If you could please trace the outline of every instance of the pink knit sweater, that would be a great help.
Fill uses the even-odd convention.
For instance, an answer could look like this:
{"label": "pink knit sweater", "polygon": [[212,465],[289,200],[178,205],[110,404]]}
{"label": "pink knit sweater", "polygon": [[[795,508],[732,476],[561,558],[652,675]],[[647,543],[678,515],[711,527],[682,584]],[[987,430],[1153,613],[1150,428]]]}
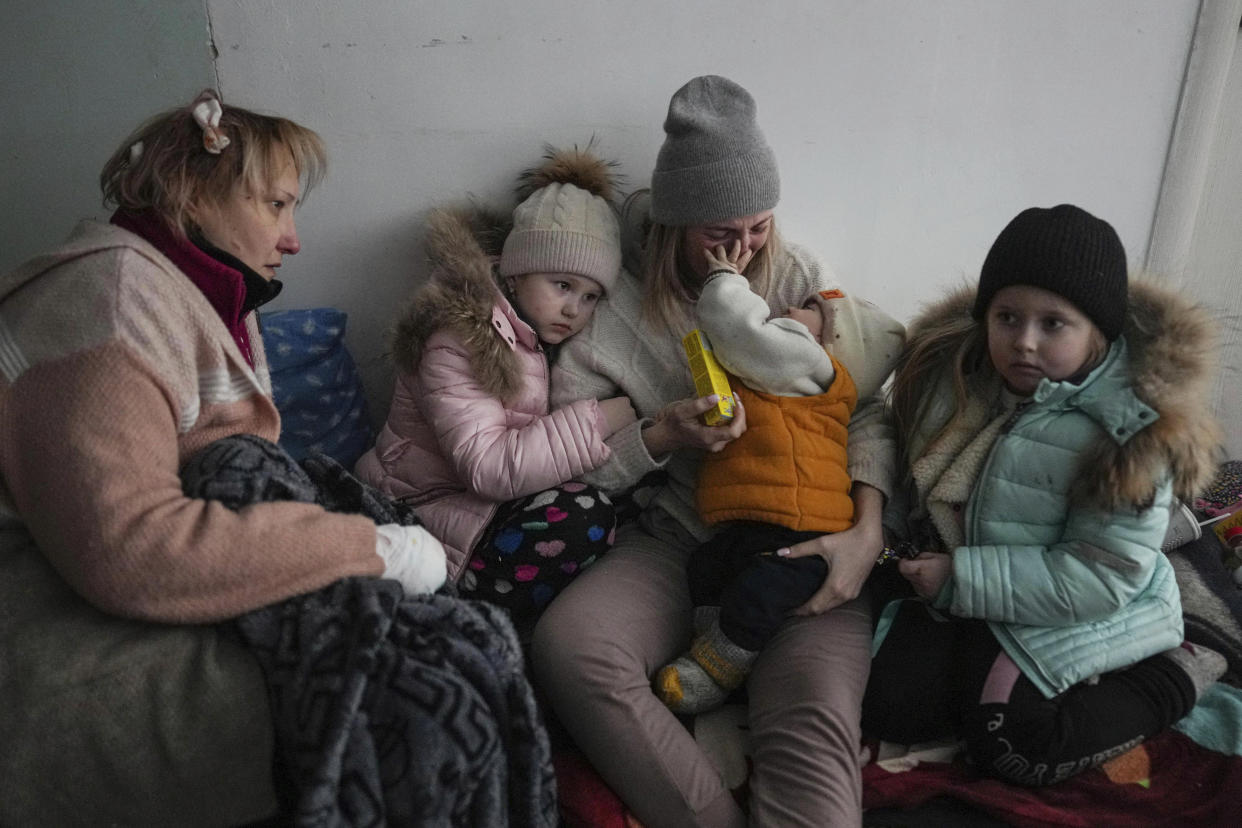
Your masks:
{"label": "pink knit sweater", "polygon": [[146,241],[121,228],[84,221],[64,246],[23,266],[0,281],[0,518],[21,523],[60,575],[92,604],[112,614],[165,622],[207,622],[228,618],[351,575],[379,575],[384,565],[375,552],[375,528],[367,518],[328,513],[312,504],[262,503],[234,513],[220,504],[184,497],[177,473],[182,462],[208,443],[231,434],[248,433],[276,441],[280,418],[271,400],[266,360],[253,315],[247,320],[254,359],[253,370],[210,303],[172,263]]}

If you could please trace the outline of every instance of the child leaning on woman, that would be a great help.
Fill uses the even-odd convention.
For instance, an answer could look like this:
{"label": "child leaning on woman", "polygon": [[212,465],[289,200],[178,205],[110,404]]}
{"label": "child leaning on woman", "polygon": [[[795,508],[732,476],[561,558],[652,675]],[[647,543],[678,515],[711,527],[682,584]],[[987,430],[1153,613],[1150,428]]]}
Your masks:
{"label": "child leaning on woman", "polygon": [[610,458],[604,439],[635,418],[629,399],[583,400],[549,411],[549,365],[560,345],[582,329],[615,281],[621,262],[619,227],[612,203],[614,184],[610,166],[588,149],[550,150],[543,165],[524,174],[519,192],[524,198],[509,221],[477,211],[436,210],[430,215],[427,246],[434,265],[429,283],[418,292],[396,328],[392,349],[399,371],[390,412],[374,448],[357,461],[356,471],[364,481],[415,506],[420,518],[446,548],[449,574],[465,597],[483,598],[507,608],[523,636],[552,597],[611,544],[615,523],[614,507],[602,492],[573,480]]}
{"label": "child leaning on woman", "polygon": [[878,620],[876,653],[863,707],[864,731],[884,739],[908,743],[957,735],[982,773],[1029,786],[1055,783],[1122,753],[1182,718],[1226,666],[1220,654],[1184,642],[1180,601],[1172,567],[1161,551],[1174,496],[1189,500],[1213,476],[1220,433],[1202,401],[1214,362],[1209,317],[1170,291],[1145,282],[1128,285],[1125,250],[1110,224],[1072,205],[1024,210],[1002,231],[985,259],[977,289],[952,295],[914,320],[891,395],[907,476],[904,511],[908,556],[877,569],[872,580],[915,591],[919,599],[888,602]]}

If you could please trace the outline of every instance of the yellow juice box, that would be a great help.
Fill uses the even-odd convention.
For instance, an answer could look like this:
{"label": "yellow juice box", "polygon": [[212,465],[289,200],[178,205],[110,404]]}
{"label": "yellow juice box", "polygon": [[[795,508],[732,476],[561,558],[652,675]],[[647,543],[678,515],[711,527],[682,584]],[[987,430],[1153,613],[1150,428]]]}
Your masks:
{"label": "yellow juice box", "polygon": [[1242,527],[1242,509],[1231,515],[1227,518],[1217,521],[1213,526],[1213,530],[1223,545],[1229,546],[1228,530],[1238,527]]}
{"label": "yellow juice box", "polygon": [[700,329],[694,329],[683,338],[683,344],[695,384],[697,394],[701,397],[716,393],[719,398],[717,404],[703,415],[705,423],[711,426],[727,424],[734,418],[734,398],[725,373],[716,358],[706,335]]}

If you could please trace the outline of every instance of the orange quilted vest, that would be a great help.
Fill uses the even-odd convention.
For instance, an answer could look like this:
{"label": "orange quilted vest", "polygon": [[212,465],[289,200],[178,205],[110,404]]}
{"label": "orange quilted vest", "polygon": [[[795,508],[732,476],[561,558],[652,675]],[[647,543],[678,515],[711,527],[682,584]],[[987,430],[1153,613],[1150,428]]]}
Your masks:
{"label": "orange quilted vest", "polygon": [[846,459],[848,421],[858,401],[853,380],[843,365],[834,358],[835,378],[829,389],[820,395],[799,397],[771,395],[748,388],[730,377],[734,389],[746,408],[747,432],[717,453],[707,453],[701,467],[697,493],[697,506],[702,519],[709,524],[735,520],[761,521],[800,531],[840,532],[852,526],[853,510]]}

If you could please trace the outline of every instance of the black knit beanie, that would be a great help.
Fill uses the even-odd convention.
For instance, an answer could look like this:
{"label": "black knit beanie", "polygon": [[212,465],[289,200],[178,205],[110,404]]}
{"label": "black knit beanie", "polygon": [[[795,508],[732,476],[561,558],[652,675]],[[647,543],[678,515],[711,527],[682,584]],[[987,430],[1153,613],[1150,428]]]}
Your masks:
{"label": "black knit beanie", "polygon": [[1030,208],[1017,215],[1002,231],[992,246],[983,265],[973,311],[974,318],[982,320],[993,297],[1002,288],[1013,285],[1027,285],[1051,291],[1070,301],[1099,328],[1108,341],[1114,341],[1122,331],[1127,309],[1127,267],[1125,250],[1116,232],[1110,224],[1073,205],[1063,204],[1052,208]]}

